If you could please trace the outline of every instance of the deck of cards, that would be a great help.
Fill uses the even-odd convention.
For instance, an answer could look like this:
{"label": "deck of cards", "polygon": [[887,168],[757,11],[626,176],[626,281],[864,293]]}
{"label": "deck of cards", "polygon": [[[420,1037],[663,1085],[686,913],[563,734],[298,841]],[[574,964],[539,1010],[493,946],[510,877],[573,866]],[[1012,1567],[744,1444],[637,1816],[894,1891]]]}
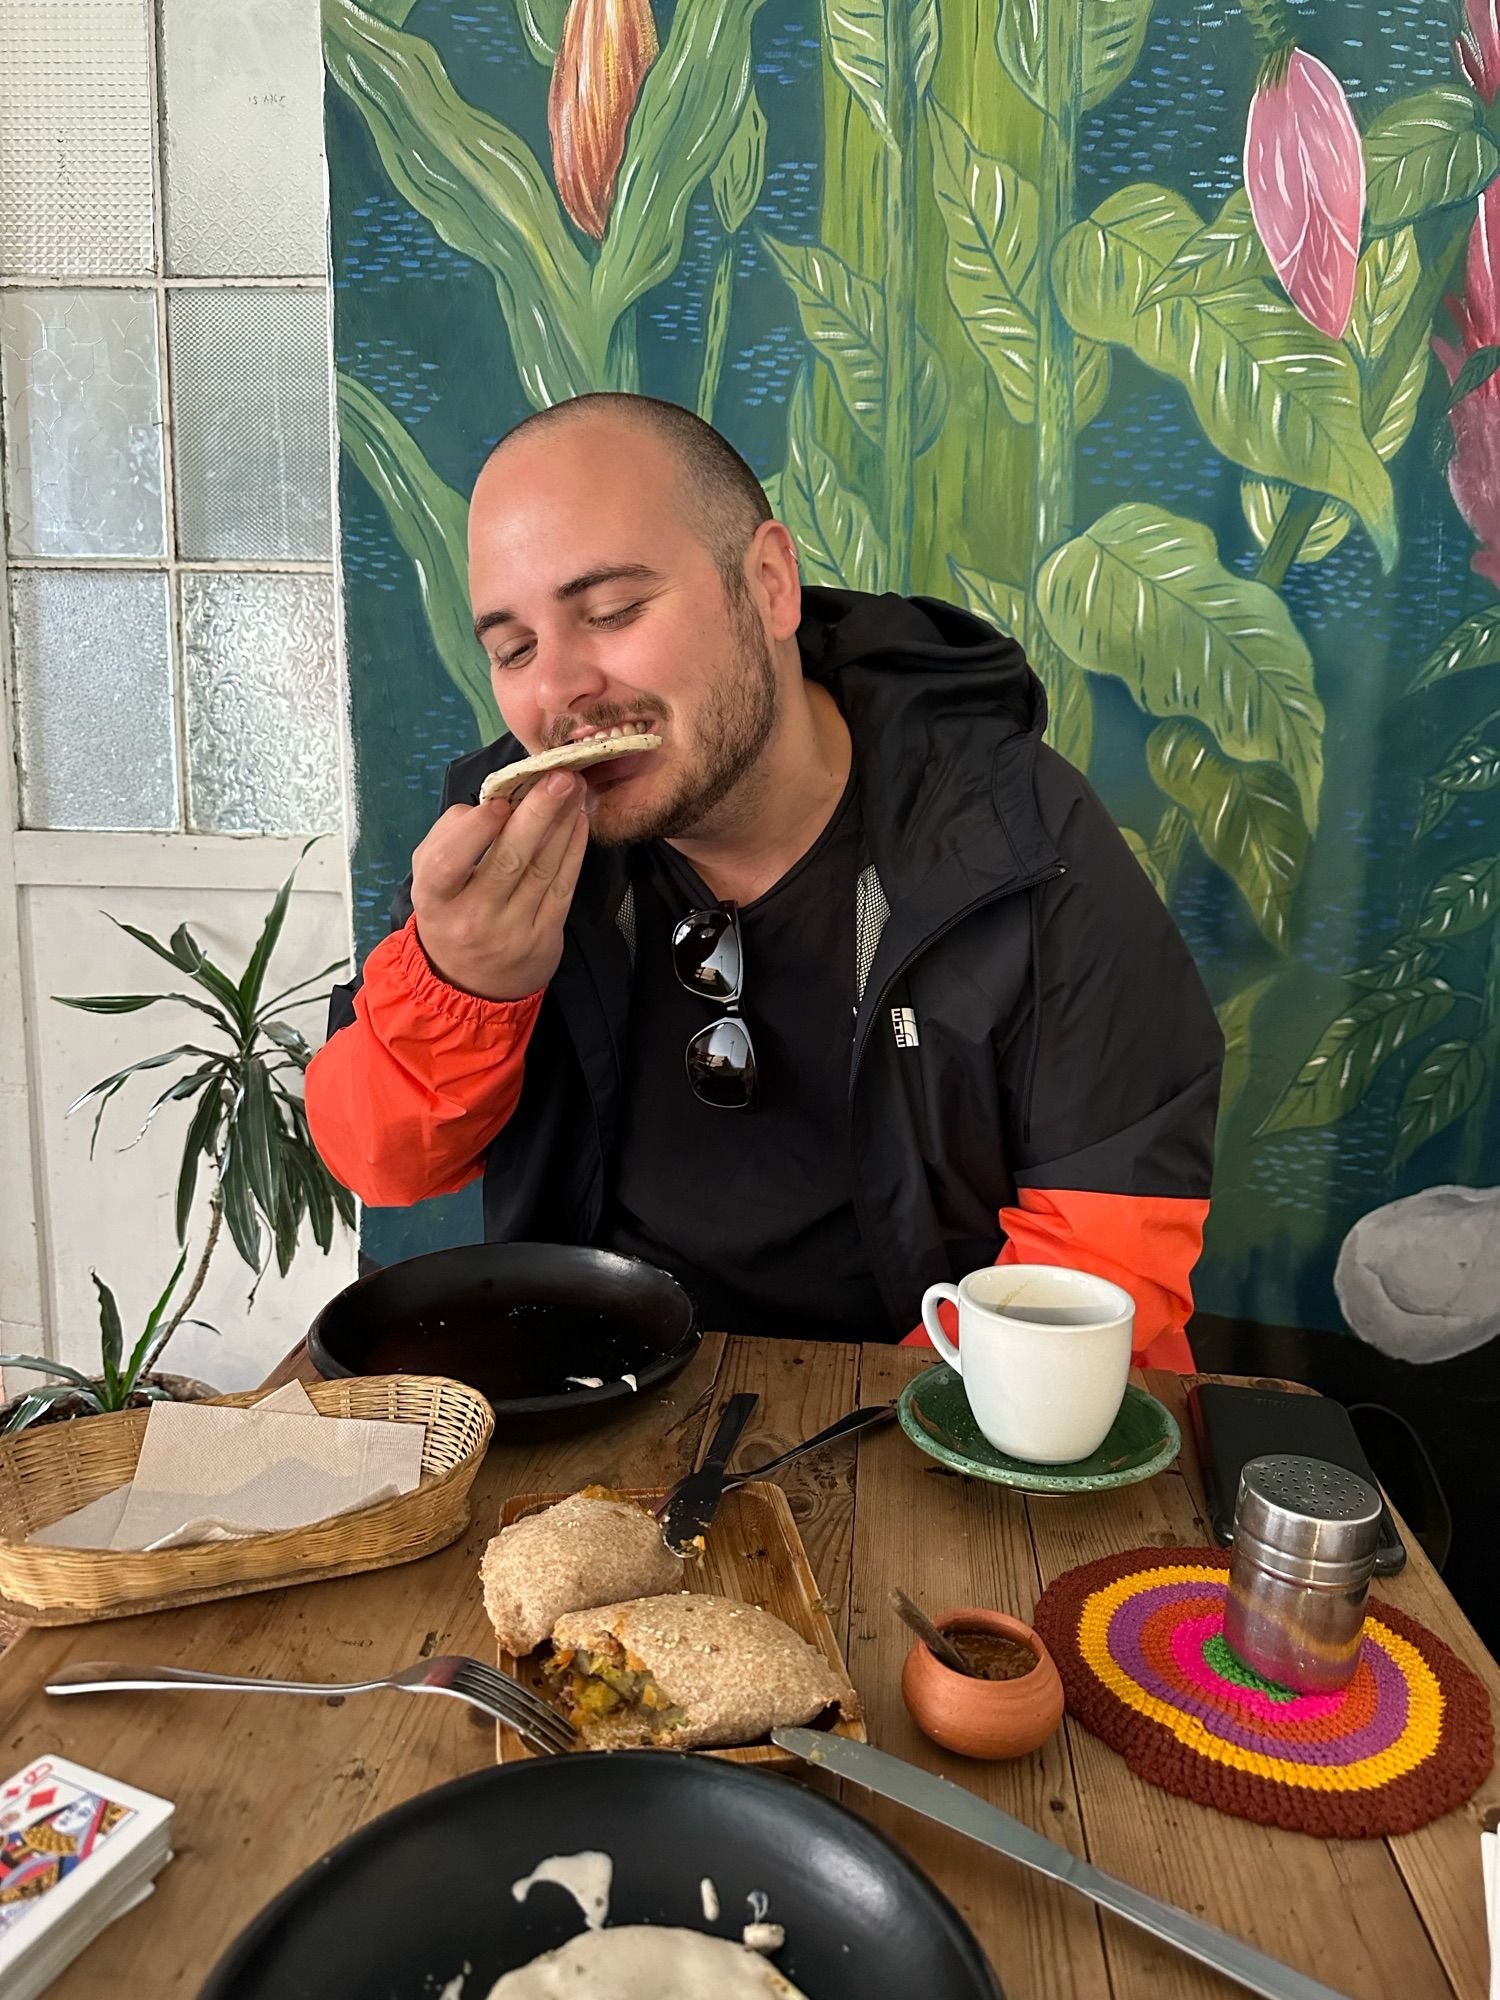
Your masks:
{"label": "deck of cards", "polygon": [[171,1857],[172,1806],[168,1802],[57,1756],[42,1756],[8,1781],[0,1792],[0,1991],[7,2000],[33,2000],[110,1924],[151,1893],[154,1877]]}

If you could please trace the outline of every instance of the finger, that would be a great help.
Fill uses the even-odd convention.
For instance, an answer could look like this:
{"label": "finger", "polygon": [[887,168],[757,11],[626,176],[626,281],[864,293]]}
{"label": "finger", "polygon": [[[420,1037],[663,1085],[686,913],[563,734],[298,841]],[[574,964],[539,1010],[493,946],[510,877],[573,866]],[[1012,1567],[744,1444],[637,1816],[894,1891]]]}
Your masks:
{"label": "finger", "polygon": [[526,920],[534,919],[565,861],[575,834],[575,823],[586,820],[580,803],[576,803],[551,829],[523,870],[515,885],[514,906],[518,915]]}
{"label": "finger", "polygon": [[590,826],[588,816],[580,809],[577,825],[573,829],[564,857],[543,899],[544,906],[549,899],[562,904],[564,911],[570,906],[588,847]]}
{"label": "finger", "polygon": [[500,902],[509,898],[546,843],[565,830],[584,793],[581,783],[572,773],[558,772],[533,789],[513,810],[502,837],[496,840],[474,872],[475,887],[489,897]]}
{"label": "finger", "polygon": [[471,880],[474,871],[513,816],[514,808],[501,800],[493,800],[478,806],[456,805],[444,812],[414,852],[412,868],[414,892],[429,900],[450,900],[460,894]]}

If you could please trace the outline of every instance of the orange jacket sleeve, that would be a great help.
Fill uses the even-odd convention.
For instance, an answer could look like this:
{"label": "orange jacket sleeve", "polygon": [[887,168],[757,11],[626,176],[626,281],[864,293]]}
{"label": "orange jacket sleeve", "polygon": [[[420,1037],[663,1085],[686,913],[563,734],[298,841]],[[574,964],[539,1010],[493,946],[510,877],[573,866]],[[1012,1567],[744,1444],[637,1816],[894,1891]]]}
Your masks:
{"label": "orange jacket sleeve", "polygon": [[306,1071],[306,1104],[311,1134],[329,1171],[368,1205],[402,1206],[459,1189],[479,1175],[488,1146],[510,1117],[520,1096],[525,1052],[542,1000],[541,991],[516,1001],[496,1002],[464,994],[438,978],[424,954],[413,919],[371,951],[354,1005],[355,1021],[330,1037]]}
{"label": "orange jacket sleeve", "polygon": [[[1191,1273],[1200,1254],[1208,1199],[1136,1196],[1076,1190],[1021,1188],[1015,1206],[1000,1209],[1000,1221],[1008,1236],[996,1262],[1054,1265],[1087,1271],[1115,1282],[1136,1301],[1133,1365],[1192,1372],[1195,1364],[1184,1329],[1193,1309]],[[945,1300],[939,1309],[950,1338],[957,1340],[956,1316]],[[924,1329],[918,1326],[902,1345],[931,1345]]]}

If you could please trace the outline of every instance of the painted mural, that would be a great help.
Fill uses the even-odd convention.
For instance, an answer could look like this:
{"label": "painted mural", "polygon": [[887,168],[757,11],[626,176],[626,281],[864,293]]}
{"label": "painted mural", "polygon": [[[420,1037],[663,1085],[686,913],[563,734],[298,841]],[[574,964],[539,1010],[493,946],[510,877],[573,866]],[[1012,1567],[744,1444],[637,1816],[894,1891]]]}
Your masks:
{"label": "painted mural", "polygon": [[[1461,20],[1430,0],[1241,0],[820,0],[557,0],[325,0],[345,572],[360,816],[355,887],[361,952],[382,935],[389,898],[435,810],[443,764],[498,729],[463,585],[464,498],[491,441],[530,409],[594,388],[642,389],[697,409],[746,453],[799,544],[808,579],[953,597],[1022,639],[1049,689],[1055,744],[1090,774],[1191,944],[1218,1004],[1229,1048],[1214,1216],[1198,1295],[1211,1311],[1313,1327],[1338,1325],[1330,1276],[1340,1240],[1361,1213],[1428,1184],[1500,1180],[1500,0],[1470,0]],[[478,1233],[477,1202],[367,1216],[366,1246],[380,1260]]]}

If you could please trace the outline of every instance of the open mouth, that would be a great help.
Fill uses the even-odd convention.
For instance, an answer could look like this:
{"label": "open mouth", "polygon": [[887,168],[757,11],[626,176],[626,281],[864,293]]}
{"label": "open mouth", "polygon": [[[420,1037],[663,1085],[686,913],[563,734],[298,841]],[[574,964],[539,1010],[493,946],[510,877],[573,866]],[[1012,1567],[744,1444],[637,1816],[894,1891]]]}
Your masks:
{"label": "open mouth", "polygon": [[632,735],[650,733],[661,734],[659,725],[649,719],[640,718],[602,728],[588,728],[580,730],[565,740],[569,745],[600,740],[610,740]]}

